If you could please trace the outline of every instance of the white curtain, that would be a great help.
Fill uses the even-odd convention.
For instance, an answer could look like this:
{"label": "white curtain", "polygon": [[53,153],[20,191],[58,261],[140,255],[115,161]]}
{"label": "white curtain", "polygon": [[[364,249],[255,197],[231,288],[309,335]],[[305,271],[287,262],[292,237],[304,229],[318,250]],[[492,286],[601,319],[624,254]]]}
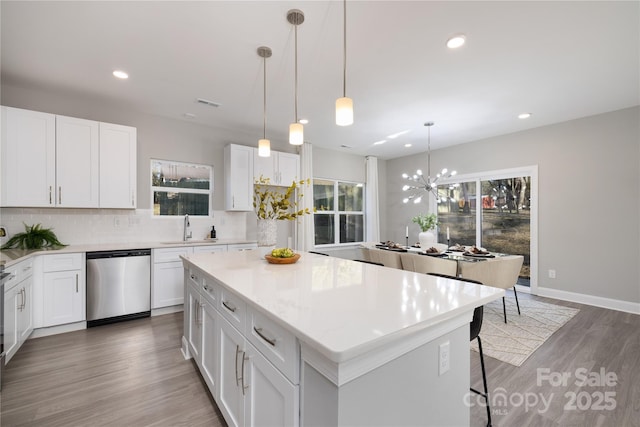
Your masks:
{"label": "white curtain", "polygon": [[368,242],[379,242],[379,227],[379,211],[378,188],[378,170],[377,157],[371,156],[367,156],[365,159],[366,177],[365,196],[366,209],[365,212],[366,223],[365,227],[366,233],[365,240]]}
{"label": "white curtain", "polygon": [[[313,188],[312,184],[313,176],[313,154],[312,143],[304,142],[300,151],[300,179],[311,179],[310,187],[302,186],[303,195],[301,203],[303,209],[308,208],[311,212],[313,209]],[[309,251],[313,249],[314,241],[314,232],[313,215],[303,215],[296,221],[297,225],[297,239],[296,246],[297,250]]]}

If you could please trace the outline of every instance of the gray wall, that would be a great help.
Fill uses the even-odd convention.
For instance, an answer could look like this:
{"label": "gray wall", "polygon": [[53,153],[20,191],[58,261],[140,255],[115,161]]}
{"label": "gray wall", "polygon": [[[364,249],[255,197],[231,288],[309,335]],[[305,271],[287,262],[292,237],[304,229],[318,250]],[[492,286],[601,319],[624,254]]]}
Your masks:
{"label": "gray wall", "polygon": [[[538,279],[541,287],[632,302],[640,302],[640,166],[640,108],[636,107],[438,150],[432,152],[432,169],[453,168],[463,174],[533,165],[539,165],[539,227],[538,244],[539,262]],[[387,237],[392,240],[403,242],[405,227],[416,211],[426,211],[426,205],[418,207],[402,205],[402,172],[426,167],[426,155],[398,158],[387,162],[388,181],[387,194]],[[557,279],[549,279],[547,272],[550,268],[557,271]],[[417,234],[418,230],[415,224],[410,230],[410,236]]]}

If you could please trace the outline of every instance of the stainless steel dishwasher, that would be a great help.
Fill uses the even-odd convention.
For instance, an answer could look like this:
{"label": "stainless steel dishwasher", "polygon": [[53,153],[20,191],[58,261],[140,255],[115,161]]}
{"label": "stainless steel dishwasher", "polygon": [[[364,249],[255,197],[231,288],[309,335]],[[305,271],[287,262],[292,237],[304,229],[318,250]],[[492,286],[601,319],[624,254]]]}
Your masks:
{"label": "stainless steel dishwasher", "polygon": [[86,253],[87,319],[87,326],[89,327],[131,319],[150,316],[150,249],[136,249],[130,250],[91,252]]}

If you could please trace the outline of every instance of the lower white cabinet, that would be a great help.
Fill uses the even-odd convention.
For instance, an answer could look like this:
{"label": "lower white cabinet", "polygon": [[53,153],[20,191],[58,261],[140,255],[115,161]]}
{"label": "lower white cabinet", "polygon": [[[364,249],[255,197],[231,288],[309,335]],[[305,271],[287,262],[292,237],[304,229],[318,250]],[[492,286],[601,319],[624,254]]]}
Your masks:
{"label": "lower white cabinet", "polygon": [[5,284],[4,323],[4,343],[6,356],[5,365],[11,359],[33,331],[33,285],[32,262],[30,259],[19,263],[5,271],[10,274],[9,278]]}
{"label": "lower white cabinet", "polygon": [[43,255],[42,313],[42,326],[47,327],[79,322],[86,320],[86,300],[85,271],[84,253],[64,253],[66,254]]}
{"label": "lower white cabinet", "polygon": [[[233,326],[221,313],[229,308],[222,305],[223,301],[235,308],[239,316],[253,318],[252,313],[237,309],[239,301],[229,302],[228,293],[221,285],[213,282],[198,270],[185,271],[185,297],[188,302],[185,306],[185,337],[188,347],[188,354],[193,357],[211,393],[218,405],[228,425],[234,427],[261,425],[276,426],[299,426],[299,387],[297,378],[292,382],[250,342],[248,332],[243,329],[250,324],[243,318]],[[274,329],[270,327],[268,333],[258,326],[268,346]],[[286,359],[287,363],[298,364],[299,358]],[[281,335],[273,335],[276,339],[279,345]],[[285,367],[286,372],[299,371]]]}

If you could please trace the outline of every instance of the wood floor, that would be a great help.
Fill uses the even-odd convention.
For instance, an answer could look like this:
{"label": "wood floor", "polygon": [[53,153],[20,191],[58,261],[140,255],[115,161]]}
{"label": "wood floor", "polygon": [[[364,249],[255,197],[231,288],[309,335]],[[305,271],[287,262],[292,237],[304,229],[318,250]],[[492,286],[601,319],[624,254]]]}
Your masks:
{"label": "wood floor", "polygon": [[[1,426],[225,426],[223,421],[192,361],[185,361],[180,351],[180,339],[182,332],[182,312],[48,337],[28,340],[6,368],[1,398]],[[505,397],[492,406],[493,426],[583,426],[640,427],[640,316],[571,303],[519,294],[520,299],[529,298],[579,308],[580,312],[546,342],[519,368],[489,357],[485,358],[491,398]],[[604,371],[618,376],[614,386],[576,386],[575,372],[582,367],[587,373]],[[486,426],[486,410],[472,394],[471,426]],[[547,381],[538,382],[538,369],[547,369],[552,376],[570,373],[566,385],[552,385]],[[470,350],[472,386],[482,388],[478,354]],[[599,402],[603,407],[614,406],[611,410],[593,409],[605,392],[609,392],[609,403],[603,400]],[[565,408],[571,397],[572,392],[576,397],[575,410]]]}

